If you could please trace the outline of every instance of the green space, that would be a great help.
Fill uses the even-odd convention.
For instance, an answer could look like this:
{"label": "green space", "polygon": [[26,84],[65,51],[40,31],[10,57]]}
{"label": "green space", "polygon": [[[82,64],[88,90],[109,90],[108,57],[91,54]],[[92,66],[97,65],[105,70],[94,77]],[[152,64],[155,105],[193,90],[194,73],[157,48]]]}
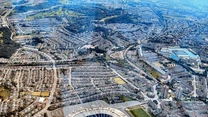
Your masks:
{"label": "green space", "polygon": [[130,110],[131,114],[135,116],[133,117],[149,117],[151,116],[146,113],[148,112],[146,112],[141,108],[136,108],[138,109],[134,109]]}
{"label": "green space", "polygon": [[106,61],[107,61],[111,60],[110,56],[107,56],[105,57]]}
{"label": "green space", "polygon": [[0,99],[5,99],[9,97],[10,96],[10,92],[9,89],[3,88],[5,87],[0,87]]}
{"label": "green space", "polygon": [[6,10],[0,9],[0,10],[0,15],[2,15],[2,13]]}
{"label": "green space", "polygon": [[4,37],[3,36],[3,32],[0,32],[0,38]]}
{"label": "green space", "polygon": [[149,71],[151,75],[155,78],[159,78],[160,76],[160,74],[154,70],[151,70]]}
{"label": "green space", "polygon": [[124,96],[121,96],[121,100],[125,101],[123,102],[132,101],[132,99],[128,97]]}
{"label": "green space", "polygon": [[109,100],[107,98],[103,98],[105,99],[101,99],[104,101],[109,104],[110,104]]}
{"label": "green space", "polygon": [[1,31],[2,36],[0,40],[0,57],[5,58],[9,58],[13,55],[12,54],[16,52],[16,50],[21,46],[10,39],[11,33],[10,29],[6,27],[2,27],[4,28],[0,28],[0,33]]}
{"label": "green space", "polygon": [[62,7],[59,8],[59,9],[55,11],[55,10],[45,12],[41,12],[34,15],[32,15],[28,17],[27,16],[27,20],[33,20],[40,19],[48,17],[61,16],[66,15],[75,17],[80,16],[84,16],[81,14],[70,10],[64,9],[64,11]]}

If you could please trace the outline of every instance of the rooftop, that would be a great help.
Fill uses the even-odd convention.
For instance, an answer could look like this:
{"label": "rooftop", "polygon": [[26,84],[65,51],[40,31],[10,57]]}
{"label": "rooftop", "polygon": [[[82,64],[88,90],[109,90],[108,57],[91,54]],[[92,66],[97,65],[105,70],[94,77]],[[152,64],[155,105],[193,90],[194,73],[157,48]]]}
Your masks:
{"label": "rooftop", "polygon": [[200,56],[196,55],[188,49],[184,48],[176,47],[170,47],[168,48],[162,48],[161,51],[164,52],[168,52],[170,54],[170,58],[172,58],[176,60],[178,60],[182,58],[194,59],[198,59],[199,57]]}

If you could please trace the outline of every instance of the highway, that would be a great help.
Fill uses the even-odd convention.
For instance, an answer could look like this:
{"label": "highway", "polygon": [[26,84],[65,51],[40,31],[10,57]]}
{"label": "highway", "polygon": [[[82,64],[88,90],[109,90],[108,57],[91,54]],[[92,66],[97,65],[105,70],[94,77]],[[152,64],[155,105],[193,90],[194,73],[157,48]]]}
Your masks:
{"label": "highway", "polygon": [[[139,73],[147,75],[147,73],[146,73],[138,67],[128,59],[127,54],[130,48],[131,50],[131,48],[135,46],[133,45],[129,46],[124,52],[124,59],[133,67],[137,70],[139,71]],[[145,99],[146,100],[158,100],[159,98],[157,94],[156,87],[156,85],[153,86],[154,89],[155,97],[152,99],[146,96],[146,94],[145,94],[142,92],[141,92]],[[138,88],[126,80],[126,79],[119,75],[123,80],[127,82],[133,87],[134,87],[134,88],[139,90],[139,88]],[[159,107],[160,105],[161,104],[156,105]],[[153,80],[157,82],[154,78]]]}
{"label": "highway", "polygon": [[15,7],[11,8],[13,9],[9,9],[5,15],[1,17],[2,19],[2,23],[3,25],[8,27],[8,23],[6,19],[9,14],[13,11]]}
{"label": "highway", "polygon": [[127,56],[127,54],[130,48],[131,50],[131,48],[135,46],[133,45],[130,46],[125,50],[123,56],[124,54],[124,59],[133,67],[138,71],[139,71],[140,74],[145,74],[145,75],[150,77],[151,78],[152,78],[152,80],[156,81],[157,83],[156,79],[153,78],[152,77],[154,77],[150,74],[145,73],[143,70],[142,70],[136,65],[129,60]]}
{"label": "highway", "polygon": [[124,54],[124,59],[132,66],[135,68],[137,69],[135,70],[137,70],[142,74],[147,74],[144,72],[133,63],[129,60],[128,59],[127,54],[130,48],[134,47],[134,45],[129,46],[126,50],[125,49],[123,56]]}

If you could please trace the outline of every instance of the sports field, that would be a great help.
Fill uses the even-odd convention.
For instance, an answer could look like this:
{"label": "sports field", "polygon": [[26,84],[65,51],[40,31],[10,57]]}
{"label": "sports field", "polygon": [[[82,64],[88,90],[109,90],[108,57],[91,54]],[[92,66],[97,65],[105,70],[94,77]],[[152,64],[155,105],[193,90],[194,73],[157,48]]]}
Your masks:
{"label": "sports field", "polygon": [[133,117],[152,117],[148,115],[147,112],[146,112],[141,108],[138,108],[130,110],[131,114],[135,116]]}

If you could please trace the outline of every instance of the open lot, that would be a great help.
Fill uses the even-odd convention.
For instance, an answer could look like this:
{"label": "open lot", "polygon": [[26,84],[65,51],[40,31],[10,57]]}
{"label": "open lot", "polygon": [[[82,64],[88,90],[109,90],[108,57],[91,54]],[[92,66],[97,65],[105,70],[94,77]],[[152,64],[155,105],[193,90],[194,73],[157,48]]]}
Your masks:
{"label": "open lot", "polygon": [[122,85],[126,83],[120,78],[114,78],[114,81],[118,84]]}
{"label": "open lot", "polygon": [[10,91],[9,90],[4,88],[5,87],[0,87],[0,99],[5,99],[9,97],[10,95]]}

